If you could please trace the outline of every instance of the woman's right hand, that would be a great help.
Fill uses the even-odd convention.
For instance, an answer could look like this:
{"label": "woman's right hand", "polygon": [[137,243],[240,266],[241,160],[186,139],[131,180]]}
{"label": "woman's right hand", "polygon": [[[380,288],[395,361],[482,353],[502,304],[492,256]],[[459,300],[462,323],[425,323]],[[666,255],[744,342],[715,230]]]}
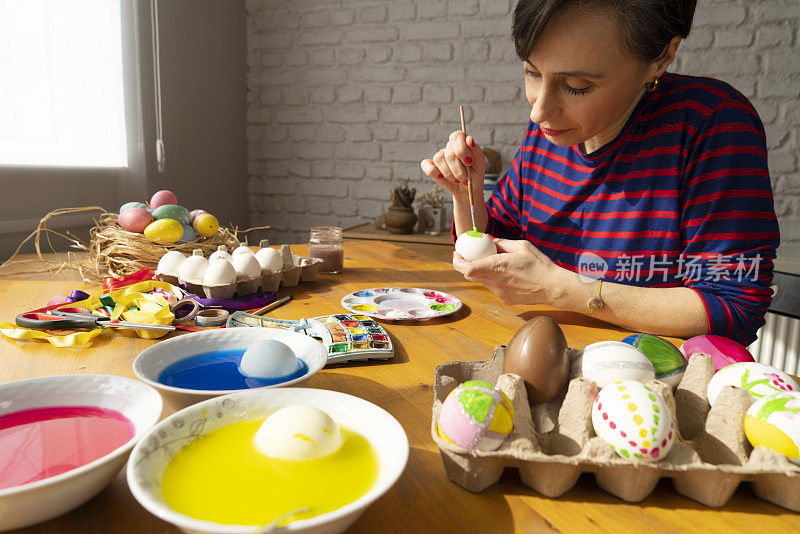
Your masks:
{"label": "woman's right hand", "polygon": [[482,151],[472,136],[466,135],[461,130],[451,133],[446,147],[440,150],[430,159],[426,159],[421,162],[422,171],[456,199],[468,199],[467,178],[467,172],[469,172],[472,180],[473,194],[478,195],[482,198],[483,184],[486,166],[486,161]]}

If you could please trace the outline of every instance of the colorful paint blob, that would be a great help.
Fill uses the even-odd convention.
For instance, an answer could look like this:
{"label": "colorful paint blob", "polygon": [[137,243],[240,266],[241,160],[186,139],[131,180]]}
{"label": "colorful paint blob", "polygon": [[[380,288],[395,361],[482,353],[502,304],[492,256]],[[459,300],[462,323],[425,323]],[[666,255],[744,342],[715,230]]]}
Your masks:
{"label": "colorful paint blob", "polygon": [[378,458],[367,439],[356,433],[340,426],[345,441],[337,451],[327,456],[306,461],[273,459],[258,452],[252,442],[264,419],[253,419],[224,426],[199,437],[180,450],[167,465],[162,478],[162,487],[165,500],[171,508],[190,517],[223,524],[263,525],[288,511],[309,506],[309,511],[294,516],[292,520],[305,519],[335,510],[356,500],[366,494],[376,481],[379,469]]}
{"label": "colorful paint blob", "polygon": [[436,311],[453,311],[457,308],[455,306],[451,304],[447,304],[439,303],[437,302],[430,305],[430,308]]}
{"label": "colorful paint blob", "polygon": [[203,353],[180,360],[172,364],[163,370],[159,376],[158,381],[164,385],[186,389],[203,390],[229,390],[255,388],[272,385],[295,379],[308,373],[308,365],[300,359],[301,366],[297,371],[287,376],[271,378],[256,378],[243,375],[239,370],[239,364],[246,349],[231,349]]}
{"label": "colorful paint blob", "polygon": [[39,408],[20,411],[0,416],[0,490],[33,482],[61,474],[85,465],[106,455],[128,442],[135,434],[135,428],[132,422],[119,412],[103,408],[86,406],[64,406]]}
{"label": "colorful paint blob", "polygon": [[367,304],[363,304],[359,305],[353,306],[353,309],[357,311],[366,312],[373,312],[378,310],[379,308],[378,306]]}

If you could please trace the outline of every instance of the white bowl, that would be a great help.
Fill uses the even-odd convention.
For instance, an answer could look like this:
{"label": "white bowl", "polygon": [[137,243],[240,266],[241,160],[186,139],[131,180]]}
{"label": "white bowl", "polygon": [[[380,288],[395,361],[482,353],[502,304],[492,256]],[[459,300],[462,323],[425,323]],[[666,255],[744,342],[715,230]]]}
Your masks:
{"label": "white bowl", "polygon": [[84,465],[61,474],[29,483],[0,490],[0,531],[24,527],[47,520],[72,510],[96,495],[110,483],[121,469],[134,445],[160,418],[163,407],[162,398],[154,389],[133,379],[106,375],[62,375],[21,380],[0,385],[0,415],[30,409],[57,406],[88,406],[104,408],[118,411],[134,424],[135,435],[124,444],[104,456]]}
{"label": "white bowl", "polygon": [[308,369],[306,374],[291,380],[254,389],[280,388],[290,386],[299,386],[323,368],[327,362],[327,351],[321,343],[306,335],[279,328],[244,327],[209,330],[186,334],[156,343],[140,353],[133,362],[133,372],[138,379],[159,390],[170,408],[177,410],[201,401],[244,390],[204,390],[174,387],[166,385],[158,381],[160,374],[170,365],[180,360],[203,353],[218,350],[245,349],[258,340],[277,340],[287,344],[306,365]]}
{"label": "white bowl", "polygon": [[371,444],[379,459],[379,475],[372,488],[362,497],[336,510],[311,518],[292,522],[279,530],[294,533],[332,534],[344,531],[363,513],[368,506],[391,488],[403,471],[407,462],[409,451],[407,436],[395,418],[383,409],[363,399],[339,392],[308,388],[249,389],[248,390],[195,404],[163,420],[148,433],[133,450],[127,471],[128,484],[134,496],[144,508],[161,519],[171,523],[190,533],[253,534],[255,526],[228,525],[195,519],[171,509],[164,499],[161,487],[162,475],[168,463],[179,450],[198,437],[220,427],[239,421],[257,418],[265,418],[282,407],[299,404],[314,406],[327,412],[335,421],[365,437]]}

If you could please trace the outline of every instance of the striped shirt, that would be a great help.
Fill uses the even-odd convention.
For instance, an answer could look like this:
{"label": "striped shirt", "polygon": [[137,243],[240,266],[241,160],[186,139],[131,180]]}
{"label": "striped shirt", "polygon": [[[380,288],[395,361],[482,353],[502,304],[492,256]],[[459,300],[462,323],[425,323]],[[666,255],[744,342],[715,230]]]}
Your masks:
{"label": "striped shirt", "polygon": [[489,221],[486,232],[496,237],[529,240],[560,267],[613,282],[648,287],[690,287],[698,293],[706,308],[709,332],[729,337],[746,345],[753,341],[771,299],[770,285],[779,234],[773,203],[763,125],[749,101],[729,85],[714,79],[664,74],[656,91],[644,94],[616,139],[590,154],[583,154],[578,146],[562,147],[547,141],[536,123],[529,123],[523,143],[506,174],[498,182],[488,203]]}

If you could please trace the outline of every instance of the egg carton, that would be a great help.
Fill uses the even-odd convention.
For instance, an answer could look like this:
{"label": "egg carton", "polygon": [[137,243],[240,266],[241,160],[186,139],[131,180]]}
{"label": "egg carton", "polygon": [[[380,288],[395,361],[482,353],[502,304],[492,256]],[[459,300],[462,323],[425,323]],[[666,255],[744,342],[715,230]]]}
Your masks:
{"label": "egg carton", "polygon": [[[573,487],[582,473],[591,472],[602,489],[626,501],[639,502],[648,496],[662,477],[671,478],[677,493],[710,507],[723,507],[743,481],[751,482],[754,491],[760,498],[793,511],[800,511],[800,466],[793,464],[782,454],[761,446],[752,448],[744,433],[744,414],[754,400],[744,389],[729,386],[724,388],[713,408],[708,403],[706,387],[714,371],[711,357],[702,353],[692,356],[682,379],[673,393],[670,386],[655,380],[645,384],[662,396],[677,419],[675,442],[667,456],[660,462],[633,462],[617,455],[611,447],[595,435],[591,421],[592,404],[599,388],[586,378],[572,378],[559,398],[544,404],[529,405],[523,380],[516,374],[502,374],[506,346],[496,346],[491,359],[475,362],[449,362],[436,367],[431,435],[438,445],[447,476],[451,481],[472,492],[479,492],[495,484],[507,467],[517,468],[525,485],[547,497],[557,498]],[[466,380],[481,380],[495,383],[514,403],[514,430],[496,451],[467,450],[447,442],[437,435],[436,424],[444,400],[451,391]]]}

